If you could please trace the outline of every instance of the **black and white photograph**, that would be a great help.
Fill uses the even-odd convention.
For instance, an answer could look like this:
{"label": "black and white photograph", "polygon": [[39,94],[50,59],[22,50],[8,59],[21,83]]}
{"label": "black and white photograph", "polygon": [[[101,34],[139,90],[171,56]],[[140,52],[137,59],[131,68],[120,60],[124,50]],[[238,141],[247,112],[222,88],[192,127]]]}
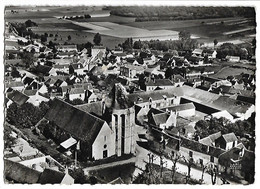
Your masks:
{"label": "black and white photograph", "polygon": [[4,186],[19,184],[57,184],[70,185],[79,184],[90,185],[109,184],[168,185],[254,185],[256,181],[256,82],[257,17],[258,9],[251,3],[238,4],[234,3],[213,5],[193,4],[155,3],[145,4],[61,4],[57,1],[55,5],[19,4],[5,4],[2,24],[3,38],[2,95],[3,155],[1,160]]}

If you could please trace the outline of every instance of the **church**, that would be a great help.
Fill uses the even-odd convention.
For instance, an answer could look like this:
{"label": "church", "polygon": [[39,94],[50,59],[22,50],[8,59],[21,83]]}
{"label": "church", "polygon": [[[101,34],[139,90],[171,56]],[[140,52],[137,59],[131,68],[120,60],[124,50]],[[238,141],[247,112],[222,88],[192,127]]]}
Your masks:
{"label": "church", "polygon": [[133,154],[135,151],[134,131],[135,125],[135,119],[134,104],[128,103],[127,94],[124,88],[121,84],[116,84],[105,101],[100,101],[87,104],[79,105],[74,106],[56,97],[50,108],[44,117],[50,126],[52,135],[55,141],[59,141],[60,145],[67,150],[74,145],[79,144],[79,153],[87,159],[85,160],[96,160],[110,157],[115,155],[119,157],[125,154]]}

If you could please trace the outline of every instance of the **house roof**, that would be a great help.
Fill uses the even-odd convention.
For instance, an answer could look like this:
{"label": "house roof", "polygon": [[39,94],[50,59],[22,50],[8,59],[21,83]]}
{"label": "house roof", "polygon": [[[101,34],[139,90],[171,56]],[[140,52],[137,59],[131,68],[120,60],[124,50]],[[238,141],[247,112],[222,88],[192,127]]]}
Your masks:
{"label": "house roof", "polygon": [[162,96],[165,96],[169,98],[176,96],[183,96],[184,93],[183,92],[182,87],[177,87],[175,88],[174,88],[163,90],[152,91],[140,92],[133,93],[128,95],[129,100],[133,103],[136,102],[148,102],[150,98],[153,100],[157,100],[165,98]]}
{"label": "house roof", "polygon": [[25,103],[29,98],[28,96],[16,90],[15,90],[11,91],[11,92],[7,94],[7,97],[15,103],[19,105],[21,105]]}
{"label": "house roof", "polygon": [[223,117],[230,120],[233,120],[233,117],[228,111],[224,110],[222,111],[216,112],[211,114],[213,117],[218,118]]}
{"label": "house roof", "polygon": [[180,75],[178,74],[179,75],[174,75],[174,78],[173,76],[172,81],[175,83],[184,82],[187,80],[185,79]]}
{"label": "house roof", "polygon": [[220,155],[219,160],[219,164],[222,165],[226,166],[230,166],[231,163],[232,165],[232,160],[239,160],[241,165],[241,170],[243,171],[247,169],[247,170],[254,171],[255,167],[255,153],[244,148],[245,149],[237,148],[239,147],[234,147],[232,148],[226,152]]}
{"label": "house roof", "polygon": [[165,113],[155,114],[152,115],[155,125],[158,126],[161,124],[162,124],[166,123],[168,118],[169,118],[169,116],[167,112],[163,112]]}
{"label": "house roof", "polygon": [[75,139],[79,139],[84,141],[92,145],[94,141],[103,125],[104,125],[105,121],[89,113],[83,111],[59,99],[55,98],[54,101],[45,116],[46,119],[52,122],[63,130],[71,134]]}
{"label": "house roof", "polygon": [[49,73],[52,68],[52,67],[44,65],[39,65],[41,64],[37,65],[35,68],[35,71],[38,72],[45,74]]}
{"label": "house roof", "polygon": [[142,71],[144,71],[144,68],[141,66],[137,66],[130,64],[126,64],[120,67],[122,67],[127,68],[131,70]]}
{"label": "house roof", "polygon": [[85,90],[92,90],[93,88],[92,84],[90,83],[77,83],[73,84],[73,87],[78,88],[83,88]]}
{"label": "house roof", "polygon": [[206,91],[199,89],[184,85],[181,88],[183,91],[185,97],[188,98],[193,101],[201,103],[211,103],[215,100],[219,98],[219,95]]}
{"label": "house roof", "polygon": [[225,96],[221,96],[212,102],[213,106],[214,106],[222,110],[226,110],[233,115],[237,115],[237,113],[244,113],[253,105],[249,103],[248,103],[233,99],[230,98]]}
{"label": "house roof", "polygon": [[4,159],[4,172],[5,178],[9,180],[13,180],[16,182],[21,183],[25,183],[32,184],[37,183],[41,173],[35,170],[23,165],[19,163]]}
{"label": "house roof", "polygon": [[33,90],[24,90],[23,93],[28,96],[31,96],[36,95],[37,91],[37,89]]}
{"label": "house roof", "polygon": [[93,113],[99,115],[97,116],[102,116],[103,114],[102,110],[103,112],[103,105],[102,101],[96,101],[98,102],[94,102],[80,105],[76,105],[75,107],[85,112],[89,113]]}
{"label": "house roof", "polygon": [[34,80],[35,79],[25,76],[27,77],[23,78],[23,82],[26,86],[27,83],[28,85],[32,83]]}
{"label": "house roof", "polygon": [[200,54],[201,55],[203,51],[202,49],[196,49],[194,50],[193,50],[192,54]]}
{"label": "house roof", "polygon": [[69,94],[83,94],[84,93],[84,89],[82,88],[72,88],[69,90]]}
{"label": "house roof", "polygon": [[71,67],[75,70],[84,68],[82,67],[84,66],[80,63],[73,63],[75,64],[71,64]]}
{"label": "house roof", "polygon": [[38,183],[43,184],[60,184],[62,181],[65,175],[66,174],[55,170],[54,170],[46,168],[45,168],[43,172],[42,172],[38,181]]}
{"label": "house roof", "polygon": [[195,107],[193,103],[187,103],[185,104],[181,104],[176,106],[172,106],[165,108],[161,109],[164,111],[169,110],[170,111],[174,111],[172,112],[178,111],[176,112],[190,109],[195,109]]}
{"label": "house roof", "polygon": [[21,87],[25,85],[20,81],[12,81],[10,82],[5,82],[5,88],[19,87]]}
{"label": "house roof", "polygon": [[227,142],[229,142],[238,141],[238,140],[235,134],[233,132],[231,133],[230,133],[222,135],[223,139]]}
{"label": "house roof", "polygon": [[213,144],[217,138],[221,137],[221,132],[217,132],[217,133],[212,134],[206,137],[199,140],[200,143],[210,146],[215,146]]}
{"label": "house roof", "polygon": [[225,152],[225,150],[218,148],[210,146],[205,145],[196,141],[192,140],[182,137],[181,136],[181,141],[180,145],[183,147],[199,152],[210,155],[214,157],[217,157],[217,159],[220,155],[221,154]]}
{"label": "house roof", "polygon": [[173,86],[173,82],[172,84],[171,80],[167,79],[153,79],[155,80],[151,80],[145,85],[150,86]]}
{"label": "house roof", "polygon": [[106,48],[103,46],[93,46],[92,49],[101,49],[105,50]]}

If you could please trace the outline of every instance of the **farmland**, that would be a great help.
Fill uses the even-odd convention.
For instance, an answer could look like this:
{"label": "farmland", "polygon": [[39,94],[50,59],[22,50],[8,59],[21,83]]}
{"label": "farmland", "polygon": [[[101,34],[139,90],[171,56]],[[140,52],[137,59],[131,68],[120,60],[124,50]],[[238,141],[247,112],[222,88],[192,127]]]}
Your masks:
{"label": "farmland", "polygon": [[228,76],[232,76],[239,75],[242,73],[249,74],[255,74],[253,70],[240,67],[238,68],[227,66],[228,67],[224,67],[215,74],[214,73],[213,77],[221,79],[226,79]]}
{"label": "farmland", "polygon": [[[213,44],[212,39],[217,38],[220,44],[227,41],[237,41],[237,43],[244,43],[244,41],[249,41],[253,38],[255,23],[254,21],[247,18],[238,17],[202,19],[188,20],[164,21],[157,21],[135,22],[135,17],[125,17],[113,15],[109,15],[109,10],[104,10],[100,7],[28,7],[21,9],[18,7],[7,7],[5,17],[6,21],[24,22],[29,19],[37,23],[38,27],[31,28],[34,32],[40,34],[47,33],[58,34],[59,36],[56,42],[66,42],[68,34],[73,38],[68,43],[81,43],[89,41],[92,42],[94,34],[99,32],[102,37],[102,43],[107,47],[112,48],[121,43],[127,38],[131,37],[135,40],[146,40],[157,39],[161,40],[178,39],[178,32],[185,30],[189,31],[191,33],[191,37],[197,39],[199,43],[204,43],[210,46]],[[68,20],[59,19],[60,17],[67,16],[83,15],[85,14],[93,15],[92,18],[77,19],[72,21]],[[18,13],[12,15],[11,10],[16,10]]]}

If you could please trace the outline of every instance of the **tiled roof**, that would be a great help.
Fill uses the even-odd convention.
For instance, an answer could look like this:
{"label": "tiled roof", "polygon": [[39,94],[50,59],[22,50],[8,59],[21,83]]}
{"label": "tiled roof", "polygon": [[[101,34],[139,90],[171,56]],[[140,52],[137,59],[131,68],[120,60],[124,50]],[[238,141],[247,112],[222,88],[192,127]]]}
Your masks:
{"label": "tiled roof", "polygon": [[45,168],[43,172],[42,172],[40,177],[38,181],[38,183],[43,184],[60,184],[62,181],[65,175],[66,174],[55,170],[50,169],[46,168]]}
{"label": "tiled roof", "polygon": [[82,88],[71,88],[69,92],[69,94],[83,94],[84,93],[84,89]]}
{"label": "tiled roof", "polygon": [[155,125],[158,126],[161,124],[167,123],[166,122],[169,117],[168,113],[165,112],[165,113],[156,114],[152,115]]}
{"label": "tiled roof", "polygon": [[102,116],[103,114],[102,109],[103,105],[102,101],[96,101],[98,102],[94,102],[80,105],[76,105],[75,107],[85,112],[90,113],[94,113],[98,115],[98,116]]}
{"label": "tiled roof", "polygon": [[190,109],[195,109],[195,107],[193,103],[187,103],[185,104],[181,104],[176,106],[172,106],[165,108],[161,109],[164,111],[169,110],[170,111],[174,111],[172,112],[178,111],[176,112]]}
{"label": "tiled roof", "polygon": [[89,144],[93,144],[94,141],[103,125],[104,125],[105,121],[93,115],[83,111],[59,99],[55,98],[53,103],[52,104],[51,108],[50,108],[45,116],[45,118],[53,123],[59,127],[63,130],[71,134],[73,138],[79,139],[88,143]]}
{"label": "tiled roof", "polygon": [[222,135],[222,136],[226,142],[230,142],[237,141],[238,140],[235,134],[233,133],[230,133],[226,134]]}
{"label": "tiled roof", "polygon": [[220,154],[224,153],[226,151],[221,149],[209,146],[203,144],[196,141],[192,140],[182,137],[181,136],[181,141],[180,145],[183,147],[196,151],[202,153],[210,155],[218,158]]}
{"label": "tiled roof", "polygon": [[21,183],[32,184],[37,183],[38,180],[41,173],[37,171],[23,165],[19,163],[4,159],[4,175],[7,180],[13,180],[16,182]]}
{"label": "tiled roof", "polygon": [[71,64],[71,65],[74,70],[81,69],[83,68],[83,65],[80,63],[74,63],[76,64]]}
{"label": "tiled roof", "polygon": [[177,87],[175,88],[163,90],[152,91],[140,92],[135,93],[131,94],[128,95],[129,100],[133,103],[136,102],[138,102],[138,99],[142,99],[142,102],[148,102],[150,98],[153,100],[157,100],[165,98],[162,96],[165,96],[169,98],[171,97],[178,96],[183,96],[184,93],[183,92],[182,87]]}
{"label": "tiled roof", "polygon": [[172,84],[171,80],[167,79],[153,79],[155,80],[151,80],[145,85],[150,86],[173,86],[173,82]]}
{"label": "tiled roof", "polygon": [[22,93],[16,90],[13,90],[13,91],[7,94],[7,97],[15,103],[19,105],[21,105],[25,103],[29,98],[29,97]]}
{"label": "tiled roof", "polygon": [[37,89],[33,90],[24,90],[23,93],[28,96],[32,96],[36,94],[37,93]]}

